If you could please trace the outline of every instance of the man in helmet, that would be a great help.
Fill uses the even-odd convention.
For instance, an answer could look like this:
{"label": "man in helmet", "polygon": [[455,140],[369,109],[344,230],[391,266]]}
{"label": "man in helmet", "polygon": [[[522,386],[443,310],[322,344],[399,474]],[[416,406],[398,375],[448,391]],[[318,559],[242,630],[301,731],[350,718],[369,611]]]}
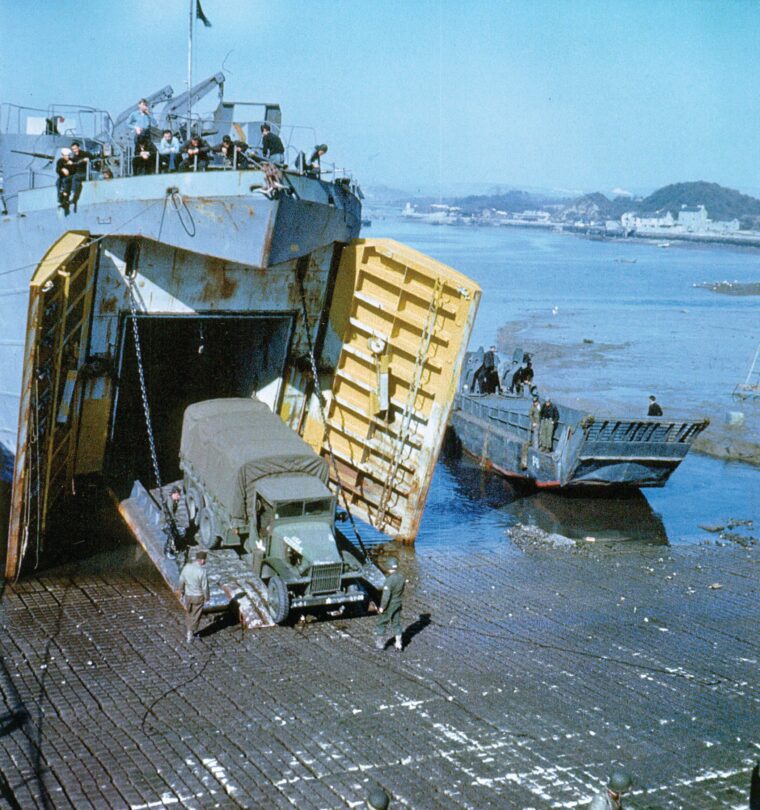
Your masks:
{"label": "man in helmet", "polygon": [[203,550],[198,550],[195,555],[195,561],[184,566],[180,575],[179,590],[184,601],[187,612],[186,619],[186,639],[188,643],[192,643],[199,629],[204,604],[209,598],[209,587],[206,569],[207,552]]}
{"label": "man in helmet", "polygon": [[369,793],[366,802],[368,810],[388,810],[390,803],[388,795],[381,787],[375,787]]}
{"label": "man in helmet", "polygon": [[589,810],[622,810],[623,806],[622,801],[622,797],[630,788],[632,784],[631,776],[627,772],[620,770],[613,770],[609,777],[606,789],[596,795],[589,806]]}
{"label": "man in helmet", "polygon": [[376,628],[376,647],[382,651],[385,647],[386,637],[389,625],[395,639],[395,650],[402,651],[402,636],[401,621],[402,597],[405,586],[405,578],[402,573],[398,571],[398,561],[394,556],[387,559],[388,574],[383,587]]}

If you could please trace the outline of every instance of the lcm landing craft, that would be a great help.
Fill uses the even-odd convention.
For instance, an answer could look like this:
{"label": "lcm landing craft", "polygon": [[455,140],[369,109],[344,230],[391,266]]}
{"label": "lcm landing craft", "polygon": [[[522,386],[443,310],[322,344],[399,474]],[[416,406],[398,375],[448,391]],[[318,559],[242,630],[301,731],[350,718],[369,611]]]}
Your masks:
{"label": "lcm landing craft", "polygon": [[[190,403],[221,397],[257,397],[324,456],[330,454],[333,486],[337,477],[353,513],[395,539],[414,540],[451,406],[481,290],[472,281],[424,255],[390,240],[360,240],[361,193],[352,176],[322,164],[321,174],[280,167],[272,184],[272,167],[260,162],[245,171],[220,161],[204,171],[132,177],[133,133],[125,125],[131,108],[115,118],[94,108],[52,106],[44,111],[3,104],[0,125],[0,169],[4,180],[0,226],[0,450],[2,454],[1,529],[8,525],[5,576],[14,578],[39,550],[60,506],[89,480],[102,481],[123,504],[135,487],[144,493],[154,485],[138,369],[142,365],[162,481],[179,479],[178,455],[182,414]],[[287,142],[286,163],[303,166],[293,132],[282,126],[279,105],[224,102],[222,73],[192,88],[192,106],[214,90],[219,94],[215,108],[181,125],[203,135],[257,143],[263,120]],[[53,161],[75,139],[94,156],[75,212],[58,208]],[[178,129],[189,97],[166,87],[149,97],[160,128]],[[326,401],[324,411],[315,392],[313,365]],[[136,320],[143,364],[137,358],[132,321]]]}

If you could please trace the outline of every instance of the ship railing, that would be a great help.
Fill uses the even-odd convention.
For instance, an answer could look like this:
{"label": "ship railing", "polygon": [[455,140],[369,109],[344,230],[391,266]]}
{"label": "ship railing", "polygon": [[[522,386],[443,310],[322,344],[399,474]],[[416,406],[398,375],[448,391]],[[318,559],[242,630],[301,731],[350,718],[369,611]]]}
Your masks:
{"label": "ship railing", "polygon": [[38,108],[8,103],[3,103],[0,107],[0,130],[3,134],[36,135],[45,135],[60,136],[93,140],[99,140],[103,134],[111,131],[112,123],[108,112],[97,108],[78,105],[53,104],[46,108]]}
{"label": "ship railing", "polygon": [[596,418],[585,425],[587,440],[592,441],[656,444],[661,443],[685,443],[691,440],[696,433],[700,432],[703,426],[702,422],[691,420],[664,421]]}

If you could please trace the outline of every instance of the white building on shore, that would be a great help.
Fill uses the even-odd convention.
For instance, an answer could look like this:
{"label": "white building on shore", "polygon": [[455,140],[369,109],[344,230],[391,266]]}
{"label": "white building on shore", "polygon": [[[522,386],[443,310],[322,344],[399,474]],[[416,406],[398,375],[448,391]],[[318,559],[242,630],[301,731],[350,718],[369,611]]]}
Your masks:
{"label": "white building on shore", "polygon": [[675,236],[680,233],[703,234],[729,234],[739,232],[740,224],[736,218],[730,221],[716,221],[710,220],[704,205],[690,206],[683,205],[675,219],[670,211],[658,212],[653,215],[640,216],[631,211],[622,215],[621,220],[622,227],[626,232],[649,233],[659,235],[670,233]]}

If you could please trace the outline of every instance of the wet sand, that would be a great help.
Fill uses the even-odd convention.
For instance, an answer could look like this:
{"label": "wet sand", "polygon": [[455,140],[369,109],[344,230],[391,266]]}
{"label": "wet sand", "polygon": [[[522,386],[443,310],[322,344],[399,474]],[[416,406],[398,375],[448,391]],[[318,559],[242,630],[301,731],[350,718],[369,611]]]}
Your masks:
{"label": "wet sand", "polygon": [[128,542],[105,554],[7,586],[0,606],[3,708],[0,760],[5,798],[0,807],[134,807],[357,808],[375,783],[394,796],[393,808],[574,808],[589,800],[613,761],[626,764],[638,784],[626,808],[709,808],[746,807],[750,767],[760,752],[757,721],[760,698],[757,583],[760,572],[760,548],[700,546],[669,548],[636,544],[590,544],[582,548],[517,548],[505,540],[476,550],[394,549],[409,580],[404,611],[407,647],[402,654],[374,651],[372,617],[341,619],[243,634],[238,626],[217,626],[191,648],[183,644],[183,611],[136,546]]}

